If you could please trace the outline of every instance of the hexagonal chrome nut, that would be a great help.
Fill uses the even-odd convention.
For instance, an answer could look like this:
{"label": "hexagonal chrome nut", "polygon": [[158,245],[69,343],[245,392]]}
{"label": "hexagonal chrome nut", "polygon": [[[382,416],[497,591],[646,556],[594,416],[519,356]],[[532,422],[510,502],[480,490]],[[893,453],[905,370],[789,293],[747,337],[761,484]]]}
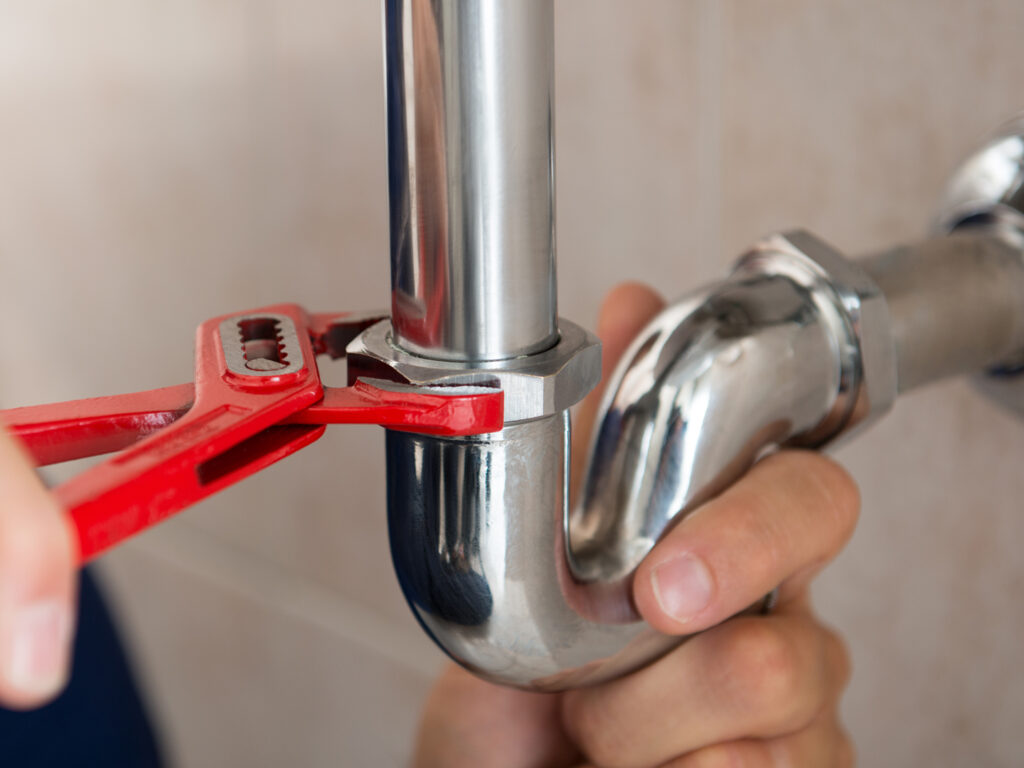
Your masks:
{"label": "hexagonal chrome nut", "polygon": [[594,335],[567,320],[559,319],[560,341],[552,348],[540,353],[507,360],[479,362],[458,362],[428,359],[409,353],[392,342],[390,320],[379,322],[360,334],[347,348],[349,382],[361,377],[387,379],[423,386],[468,385],[499,385],[505,394],[505,422],[510,423],[558,413],[576,404],[598,384],[601,372],[601,344]]}
{"label": "hexagonal chrome nut", "polygon": [[812,435],[804,436],[808,443],[826,442],[841,432],[845,435],[855,427],[862,428],[878,419],[890,409],[898,393],[896,356],[888,307],[882,291],[860,266],[811,233],[798,230],[771,236],[760,242],[737,263],[736,276],[746,273],[778,274],[789,278],[806,289],[839,343],[839,355],[842,362],[844,385],[833,412]]}

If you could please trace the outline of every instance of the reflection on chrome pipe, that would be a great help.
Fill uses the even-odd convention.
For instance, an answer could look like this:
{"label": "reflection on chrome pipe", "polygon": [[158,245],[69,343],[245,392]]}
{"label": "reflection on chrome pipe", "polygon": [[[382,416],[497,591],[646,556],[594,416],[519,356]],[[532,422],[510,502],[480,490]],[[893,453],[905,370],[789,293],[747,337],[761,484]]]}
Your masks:
{"label": "reflection on chrome pipe", "polygon": [[553,0],[385,0],[392,302],[395,340],[405,349],[427,357],[460,360],[500,360],[551,348],[557,339],[554,243],[553,121]]}
{"label": "reflection on chrome pipe", "polygon": [[805,287],[782,275],[754,272],[743,274],[693,298],[673,304],[642,332],[623,358],[601,410],[601,417],[579,505],[572,518],[570,538],[574,575],[588,583],[626,580],[674,519],[723,490],[741,475],[766,447],[799,435],[814,445],[843,427],[851,415],[851,387],[858,386],[858,361],[843,355],[849,340],[832,307],[818,304]]}
{"label": "reflection on chrome pipe", "polygon": [[578,683],[586,665],[621,648],[623,627],[588,621],[572,604],[576,587],[565,558],[564,518],[568,454],[567,418],[564,414],[507,426],[502,432],[480,438],[449,440],[389,431],[387,443],[389,522],[392,553],[399,579],[411,607],[425,629],[446,652],[469,669],[492,680],[543,689]]}
{"label": "reflection on chrome pipe", "polygon": [[[388,478],[389,528],[393,559],[405,595],[422,626],[451,657],[475,673],[493,681],[536,690],[561,690],[588,684],[619,675],[660,654],[679,641],[658,634],[636,620],[620,592],[605,595],[602,585],[587,585],[572,575],[565,540],[565,501],[568,460],[567,418],[565,414],[514,425],[486,438],[444,439],[389,431],[387,440]],[[626,612],[617,616],[606,613],[609,608]]]}
{"label": "reflection on chrome pipe", "polygon": [[393,554],[406,595],[422,623],[449,653],[491,678],[524,685],[573,663],[581,648],[564,657],[553,651],[570,615],[559,609],[557,585],[551,603],[541,593],[556,583],[566,561],[553,555],[566,519],[565,481],[569,431],[568,410],[596,385],[600,372],[599,344],[593,336],[564,320],[557,324],[554,248],[553,79],[553,0],[385,0],[392,302],[391,326],[370,329],[349,351],[349,376],[370,370],[412,382],[499,384],[505,393],[505,429],[497,434],[459,442],[393,432],[388,435],[388,507]]}

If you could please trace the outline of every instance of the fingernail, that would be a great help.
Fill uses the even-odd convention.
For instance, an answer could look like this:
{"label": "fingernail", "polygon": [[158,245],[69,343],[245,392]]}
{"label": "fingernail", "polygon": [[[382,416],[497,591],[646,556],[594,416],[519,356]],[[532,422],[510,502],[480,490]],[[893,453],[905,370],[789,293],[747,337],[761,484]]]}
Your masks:
{"label": "fingernail", "polygon": [[27,605],[18,609],[11,618],[9,642],[7,648],[6,670],[8,684],[27,694],[43,696],[57,692],[64,685],[67,666],[66,658],[71,624],[68,609],[58,602],[49,601]]}
{"label": "fingernail", "polygon": [[702,560],[694,555],[688,553],[681,556],[665,561],[654,568],[651,578],[654,594],[661,609],[678,622],[687,622],[702,612],[711,602],[713,587],[713,580],[709,570]]}

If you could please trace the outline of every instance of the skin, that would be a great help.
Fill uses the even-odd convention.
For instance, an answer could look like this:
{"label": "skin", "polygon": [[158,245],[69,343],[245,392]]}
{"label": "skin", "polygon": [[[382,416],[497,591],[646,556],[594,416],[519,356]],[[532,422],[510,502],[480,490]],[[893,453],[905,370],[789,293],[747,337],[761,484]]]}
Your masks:
{"label": "skin", "polygon": [[[732,487],[684,519],[652,551],[636,572],[632,597],[643,618],[662,632],[681,636],[703,631],[657,662],[617,681],[561,694],[536,694],[494,686],[452,665],[435,684],[422,715],[414,763],[421,768],[511,768],[577,766],[621,768],[668,766],[675,768],[841,768],[854,765],[852,746],[837,717],[839,698],[849,678],[848,654],[840,638],[815,617],[808,592],[812,577],[840,551],[853,532],[859,509],[859,494],[848,474],[831,460],[810,452],[784,451],[765,458]],[[633,337],[664,305],[650,288],[629,283],[612,291],[602,309],[597,329],[604,345],[606,376]],[[779,604],[770,615],[730,618],[778,586]],[[585,444],[600,394],[595,392],[581,409],[579,443]]]}
{"label": "skin", "polygon": [[52,496],[45,490],[20,445],[0,429],[0,595],[0,705],[16,709],[29,709],[46,703],[64,687],[68,673],[76,588],[76,570],[73,563],[74,544],[68,520]]}

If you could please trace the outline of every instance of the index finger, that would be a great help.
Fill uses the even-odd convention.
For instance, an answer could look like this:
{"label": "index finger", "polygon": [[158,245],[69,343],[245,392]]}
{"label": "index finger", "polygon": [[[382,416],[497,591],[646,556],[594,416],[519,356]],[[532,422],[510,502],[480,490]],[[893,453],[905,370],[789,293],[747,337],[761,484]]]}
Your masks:
{"label": "index finger", "polygon": [[859,511],[859,492],[849,475],[836,462],[809,451],[784,451],[765,458],[731,488],[690,514],[662,539],[637,569],[633,587],[636,606],[646,621],[660,631],[670,634],[688,634],[706,629],[742,611],[788,580],[780,600],[797,592],[812,574],[836,555],[852,534]]}

